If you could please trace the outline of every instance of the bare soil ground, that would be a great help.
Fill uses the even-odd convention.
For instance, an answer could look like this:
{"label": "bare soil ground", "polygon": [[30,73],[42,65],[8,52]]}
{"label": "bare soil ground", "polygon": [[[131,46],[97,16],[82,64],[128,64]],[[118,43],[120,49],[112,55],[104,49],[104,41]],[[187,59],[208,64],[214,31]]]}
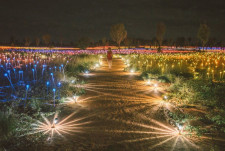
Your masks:
{"label": "bare soil ground", "polygon": [[146,85],[143,81],[139,79],[138,73],[123,72],[124,67],[123,60],[114,57],[112,69],[108,70],[107,62],[104,58],[102,67],[93,72],[88,75],[83,75],[79,78],[82,78],[88,83],[83,86],[87,93],[78,99],[78,102],[65,105],[59,115],[59,121],[74,112],[76,112],[68,121],[77,119],[77,123],[78,127],[76,132],[72,131],[68,134],[63,134],[63,136],[59,136],[56,134],[51,143],[48,143],[41,146],[39,145],[35,150],[63,150],[71,151],[94,150],[99,151],[103,150],[112,151],[143,151],[147,150],[164,151],[185,151],[210,150],[213,142],[207,138],[191,138],[180,135],[177,134],[176,128],[168,124],[163,114],[162,105],[159,103],[161,99],[160,97],[161,93],[154,91],[152,87]]}

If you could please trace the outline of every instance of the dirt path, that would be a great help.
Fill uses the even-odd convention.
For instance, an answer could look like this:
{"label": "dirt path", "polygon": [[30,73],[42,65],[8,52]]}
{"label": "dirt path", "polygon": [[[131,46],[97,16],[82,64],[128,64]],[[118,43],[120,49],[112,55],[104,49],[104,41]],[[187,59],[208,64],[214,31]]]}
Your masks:
{"label": "dirt path", "polygon": [[[63,137],[56,137],[51,144],[48,145],[48,150],[77,150],[91,150],[128,151],[155,150],[159,151],[196,150],[204,150],[199,148],[201,144],[201,148],[205,148],[208,142],[204,140],[205,144],[198,140],[192,143],[194,141],[185,137],[177,135],[177,130],[166,122],[161,109],[160,98],[160,92],[155,92],[151,86],[147,86],[142,80],[140,80],[137,73],[123,72],[124,66],[122,59],[116,58],[118,59],[113,59],[113,65],[111,70],[108,69],[106,60],[104,58],[102,67],[93,72],[88,75],[84,75],[80,78],[84,78],[87,83],[84,87],[86,94],[80,97],[77,103],[70,104],[65,106],[59,119],[64,117],[74,112],[76,112],[71,118],[71,120],[77,119],[77,131],[72,131],[68,134],[63,134]],[[44,146],[41,150],[46,150]]]}

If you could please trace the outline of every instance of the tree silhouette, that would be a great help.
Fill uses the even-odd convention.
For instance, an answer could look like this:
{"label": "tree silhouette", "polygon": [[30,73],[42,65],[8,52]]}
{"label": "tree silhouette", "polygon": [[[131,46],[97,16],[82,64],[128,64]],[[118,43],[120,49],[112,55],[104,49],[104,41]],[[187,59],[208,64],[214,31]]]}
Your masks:
{"label": "tree silhouette", "polygon": [[125,47],[126,45],[128,49],[130,48],[132,40],[131,42],[131,39],[127,38],[125,38],[124,43]]}
{"label": "tree silhouette", "polygon": [[119,51],[120,49],[120,44],[127,36],[127,32],[125,28],[124,24],[116,24],[112,26],[111,25],[110,34],[110,35],[113,41],[115,41],[119,47]]}
{"label": "tree silhouette", "polygon": [[35,39],[36,46],[39,46],[40,42],[40,39],[38,38]]}
{"label": "tree silhouette", "polygon": [[51,38],[52,37],[48,34],[44,35],[43,34],[42,38],[44,42],[46,45],[47,46],[49,46]]}
{"label": "tree silhouette", "polygon": [[15,44],[15,39],[13,35],[12,37],[11,35],[10,40],[9,42],[11,46],[14,46]]}
{"label": "tree silhouette", "polygon": [[163,40],[165,34],[166,28],[165,24],[161,22],[162,23],[158,23],[157,26],[156,37],[158,45],[158,52],[161,52],[161,48]]}
{"label": "tree silhouette", "polygon": [[210,30],[207,24],[200,24],[200,25],[197,36],[201,42],[203,49],[204,52],[204,48],[209,39],[210,31]]}
{"label": "tree silhouette", "polygon": [[84,37],[82,38],[81,38],[78,40],[77,45],[80,49],[85,49],[89,46],[91,42],[90,38]]}
{"label": "tree silhouette", "polygon": [[101,41],[104,49],[105,51],[106,42],[107,44],[107,40],[104,36]]}
{"label": "tree silhouette", "polygon": [[31,42],[30,38],[28,37],[25,38],[25,43],[24,43],[26,47],[29,47]]}

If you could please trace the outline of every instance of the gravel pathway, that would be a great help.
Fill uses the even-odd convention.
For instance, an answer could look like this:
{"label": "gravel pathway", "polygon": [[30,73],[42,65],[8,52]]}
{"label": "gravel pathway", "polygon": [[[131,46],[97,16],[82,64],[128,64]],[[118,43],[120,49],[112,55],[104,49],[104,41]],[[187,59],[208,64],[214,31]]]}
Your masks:
{"label": "gravel pathway", "polygon": [[113,61],[113,65],[110,71],[107,66],[107,61],[103,58],[103,66],[88,75],[82,75],[81,78],[88,82],[83,86],[87,93],[79,98],[78,103],[75,103],[66,105],[60,114],[59,120],[69,115],[74,112],[76,112],[68,121],[77,119],[77,131],[72,131],[68,134],[63,134],[63,137],[55,135],[55,137],[51,143],[38,148],[37,150],[63,150],[71,151],[94,150],[99,151],[103,150],[114,151],[140,151],[145,150],[166,151],[205,150],[198,147],[205,148],[211,142],[198,140],[191,140],[181,135],[177,135],[177,129],[166,123],[166,120],[163,114],[162,104],[160,102],[160,92],[155,92],[151,86],[148,86],[139,78],[138,73],[123,72],[125,66],[122,60],[116,57]]}

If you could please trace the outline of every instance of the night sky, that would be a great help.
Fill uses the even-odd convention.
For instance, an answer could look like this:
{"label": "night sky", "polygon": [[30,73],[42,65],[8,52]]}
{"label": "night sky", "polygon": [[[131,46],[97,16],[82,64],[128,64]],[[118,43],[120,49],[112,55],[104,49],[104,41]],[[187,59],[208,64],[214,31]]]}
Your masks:
{"label": "night sky", "polygon": [[40,37],[44,34],[50,34],[53,40],[58,41],[63,38],[65,42],[74,41],[82,37],[89,37],[95,40],[101,39],[105,37],[109,38],[109,32],[111,24],[120,23],[124,23],[128,33],[128,37],[138,38],[151,39],[155,36],[156,28],[156,24],[159,22],[164,22],[167,27],[166,32],[166,38],[176,38],[180,36],[196,38],[198,27],[201,22],[206,22],[209,26],[211,30],[211,37],[216,37],[214,38],[225,40],[225,0],[78,0],[56,0],[52,1],[44,0],[1,0],[0,9],[0,16],[1,20],[0,25],[0,41],[8,41],[11,35],[21,40],[25,37],[29,37],[33,39],[36,37]]}

